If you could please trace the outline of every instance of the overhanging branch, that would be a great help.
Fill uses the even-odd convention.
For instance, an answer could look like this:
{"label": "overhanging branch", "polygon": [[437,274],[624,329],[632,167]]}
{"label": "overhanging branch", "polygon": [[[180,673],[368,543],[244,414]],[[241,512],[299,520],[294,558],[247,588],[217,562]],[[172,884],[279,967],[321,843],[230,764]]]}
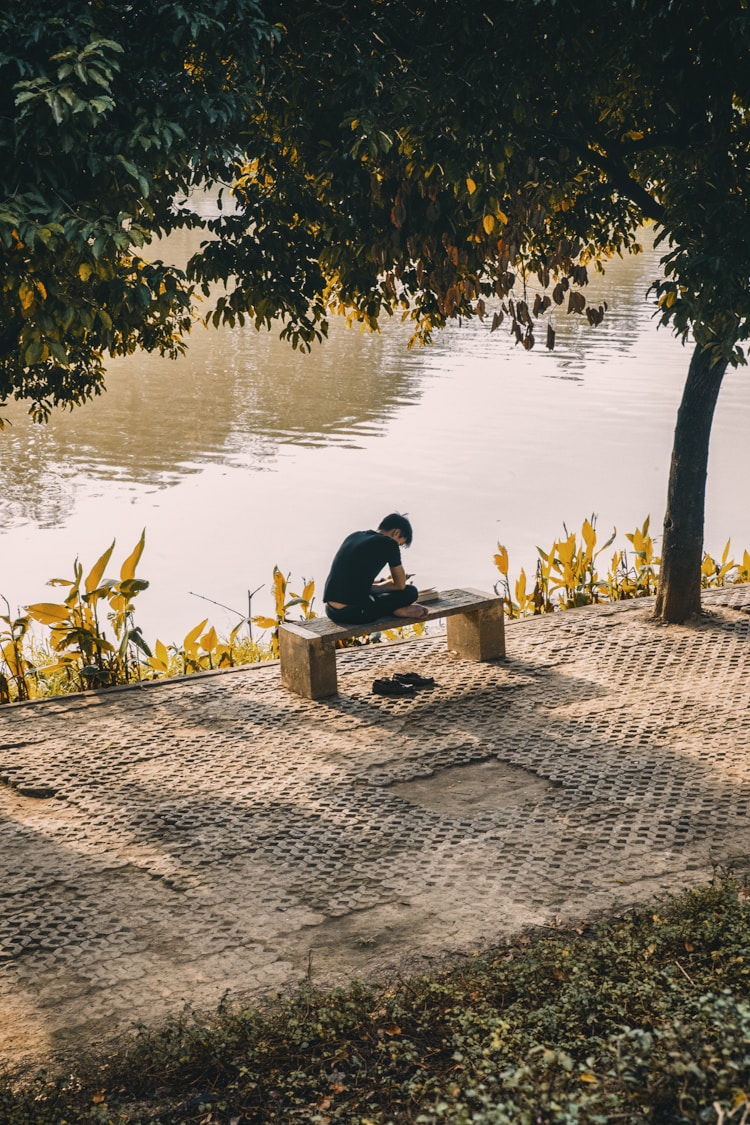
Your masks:
{"label": "overhanging branch", "polygon": [[640,209],[644,216],[659,223],[663,222],[665,213],[663,208],[653,197],[649,192],[632,179],[626,170],[608,157],[587,146],[581,153],[582,158],[587,159],[598,168],[605,173],[609,182],[623,195],[629,199]]}

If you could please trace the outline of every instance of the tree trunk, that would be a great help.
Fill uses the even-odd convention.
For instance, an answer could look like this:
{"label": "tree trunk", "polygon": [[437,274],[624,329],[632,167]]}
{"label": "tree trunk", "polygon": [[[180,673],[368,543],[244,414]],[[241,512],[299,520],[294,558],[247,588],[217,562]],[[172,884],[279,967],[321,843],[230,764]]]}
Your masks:
{"label": "tree trunk", "polygon": [[667,507],[664,523],[661,570],[654,616],[664,622],[679,623],[700,612],[701,568],[703,552],[704,509],[710,435],[714,411],[727,364],[727,360],[711,361],[710,355],[696,345],[692,355],[676,425],[669,478]]}

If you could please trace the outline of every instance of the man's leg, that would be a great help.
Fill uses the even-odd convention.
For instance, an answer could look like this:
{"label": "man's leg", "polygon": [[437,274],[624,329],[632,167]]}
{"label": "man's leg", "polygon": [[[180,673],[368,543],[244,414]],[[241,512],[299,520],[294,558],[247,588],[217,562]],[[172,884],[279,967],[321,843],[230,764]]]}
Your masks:
{"label": "man's leg", "polygon": [[426,615],[427,611],[425,607],[415,604],[418,597],[418,588],[412,585],[408,585],[403,589],[383,592],[374,595],[378,617],[395,616],[416,620]]}
{"label": "man's leg", "polygon": [[414,604],[418,596],[418,589],[414,586],[408,585],[402,590],[387,591],[369,596],[367,602],[349,606],[341,610],[326,606],[326,615],[337,624],[370,624],[384,617],[395,616],[404,617],[414,620],[426,616],[426,608]]}
{"label": "man's leg", "polygon": [[348,625],[368,624],[377,619],[378,611],[374,602],[374,598],[370,597],[365,603],[346,606],[344,609],[336,609],[326,604],[326,614],[335,624]]}

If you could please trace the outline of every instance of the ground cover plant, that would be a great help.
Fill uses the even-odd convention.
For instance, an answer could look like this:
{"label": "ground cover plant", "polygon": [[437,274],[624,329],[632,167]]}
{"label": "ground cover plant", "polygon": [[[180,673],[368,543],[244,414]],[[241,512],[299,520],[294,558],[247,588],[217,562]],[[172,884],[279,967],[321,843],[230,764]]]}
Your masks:
{"label": "ground cover plant", "polygon": [[613,920],[528,934],[446,970],[381,986],[357,982],[337,991],[318,990],[310,982],[292,997],[261,1011],[225,1004],[209,1016],[186,1011],[162,1029],[142,1029],[134,1045],[92,1060],[60,1080],[42,1074],[29,1084],[0,1080],[0,1119],[7,1125],[132,1125],[150,1122],[166,1125],[255,1125],[262,1122],[367,1125],[439,1125],[599,1125],[604,1122],[745,1125],[750,1118],[750,904],[745,882],[723,872],[707,886],[665,898]]}

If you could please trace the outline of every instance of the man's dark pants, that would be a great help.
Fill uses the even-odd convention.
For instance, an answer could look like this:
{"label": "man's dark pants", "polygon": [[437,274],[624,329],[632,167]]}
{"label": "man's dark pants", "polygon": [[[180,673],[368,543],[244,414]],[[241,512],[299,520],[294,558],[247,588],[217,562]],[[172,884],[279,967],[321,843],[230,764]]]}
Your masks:
{"label": "man's dark pants", "polygon": [[335,609],[326,603],[326,614],[335,623],[343,625],[369,624],[381,618],[393,616],[395,610],[414,603],[418,596],[418,588],[412,585],[407,585],[404,589],[374,594],[370,594],[366,602],[347,606],[343,609]]}

